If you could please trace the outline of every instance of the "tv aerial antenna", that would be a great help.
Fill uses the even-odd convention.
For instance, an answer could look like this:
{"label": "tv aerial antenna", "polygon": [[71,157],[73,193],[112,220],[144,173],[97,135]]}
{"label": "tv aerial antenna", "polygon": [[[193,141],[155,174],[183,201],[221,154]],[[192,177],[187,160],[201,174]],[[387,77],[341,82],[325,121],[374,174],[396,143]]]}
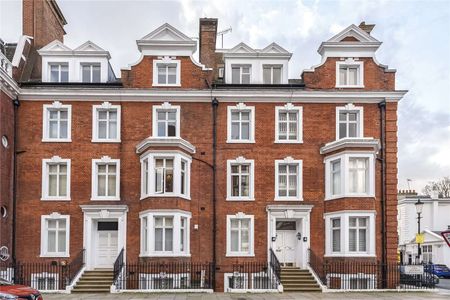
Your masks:
{"label": "tv aerial antenna", "polygon": [[232,27],[229,27],[229,28],[222,30],[218,32],[217,31],[217,36],[221,36],[221,48],[223,48],[223,36],[228,33],[231,33],[232,31]]}

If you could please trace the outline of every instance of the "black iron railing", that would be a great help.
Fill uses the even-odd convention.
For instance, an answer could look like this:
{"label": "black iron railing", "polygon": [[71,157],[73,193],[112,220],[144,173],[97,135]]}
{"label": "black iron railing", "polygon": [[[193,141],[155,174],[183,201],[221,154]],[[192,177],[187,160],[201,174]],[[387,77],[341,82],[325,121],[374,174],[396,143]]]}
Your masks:
{"label": "black iron railing", "polygon": [[122,271],[124,264],[124,248],[122,248],[114,263],[113,274],[114,274],[113,281],[115,284],[119,277],[119,276]]}
{"label": "black iron railing", "polygon": [[68,276],[69,284],[72,284],[74,279],[84,266],[85,264],[85,249],[82,249],[78,254],[70,263],[68,266]]}
{"label": "black iron railing", "polygon": [[228,282],[228,288],[231,289],[254,290],[273,290],[277,289],[279,282],[277,276],[272,268],[269,263],[265,262],[247,262],[233,265],[233,271],[232,276],[228,276],[226,279]]}
{"label": "black iron railing", "polygon": [[6,279],[17,284],[25,285],[40,290],[64,290],[68,282],[69,267],[70,266],[56,262],[38,262],[22,263],[18,262],[14,264],[4,265],[0,265],[0,275],[5,274],[2,272],[7,272]]}
{"label": "black iron railing", "polygon": [[269,262],[273,272],[276,277],[278,285],[281,281],[281,266],[279,261],[272,248],[270,248],[270,260]]}
{"label": "black iron railing", "polygon": [[139,262],[137,263],[125,263],[123,269],[123,276],[119,277],[116,283],[116,287],[121,287],[118,289],[137,290],[175,290],[184,289],[189,290],[210,289],[214,289],[214,279],[215,265],[211,263],[181,262]]}
{"label": "black iron railing", "polygon": [[324,285],[331,289],[361,290],[376,289],[418,289],[435,288],[436,280],[432,269],[422,265],[410,266],[402,266],[396,262],[391,262],[383,264],[377,261],[356,260],[329,261],[325,261],[320,257],[316,255],[313,251],[309,250],[309,265],[320,279]]}

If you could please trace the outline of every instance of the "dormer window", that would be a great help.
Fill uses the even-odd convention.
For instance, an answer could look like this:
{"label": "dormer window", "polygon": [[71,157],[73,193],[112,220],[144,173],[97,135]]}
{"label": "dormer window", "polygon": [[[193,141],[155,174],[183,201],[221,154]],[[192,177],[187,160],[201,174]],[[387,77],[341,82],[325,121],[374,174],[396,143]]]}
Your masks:
{"label": "dormer window", "polygon": [[49,63],[50,75],[50,81],[53,82],[68,82],[69,75],[68,74],[68,63],[51,63],[50,65]]}
{"label": "dormer window", "polygon": [[81,65],[82,71],[82,82],[85,83],[97,83],[101,81],[101,65],[97,63],[95,64],[83,64]]}
{"label": "dormer window", "polygon": [[232,65],[232,84],[250,84],[251,70],[251,66],[249,65]]}
{"label": "dormer window", "polygon": [[280,65],[263,65],[263,80],[264,84],[280,84],[281,82],[281,76],[282,66]]}
{"label": "dormer window", "polygon": [[336,64],[336,87],[341,88],[360,88],[364,87],[363,84],[363,61],[355,61],[352,59],[348,59],[344,61],[338,61]]}
{"label": "dormer window", "polygon": [[155,60],[153,67],[154,72],[153,79],[153,86],[180,86],[180,60],[173,60],[166,58],[162,60]]}

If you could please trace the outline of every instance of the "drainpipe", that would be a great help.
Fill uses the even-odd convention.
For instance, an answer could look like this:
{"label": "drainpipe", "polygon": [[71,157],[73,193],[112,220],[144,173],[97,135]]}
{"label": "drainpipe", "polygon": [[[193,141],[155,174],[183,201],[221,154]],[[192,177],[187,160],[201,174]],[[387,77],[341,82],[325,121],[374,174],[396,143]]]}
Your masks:
{"label": "drainpipe", "polygon": [[216,233],[216,214],[217,216],[216,207],[216,162],[217,140],[217,109],[220,102],[214,97],[211,102],[212,106],[213,114],[213,133],[212,131],[213,137],[213,174],[212,181],[213,189],[212,193],[213,209],[213,226],[212,230],[213,234],[213,263],[216,264],[216,240],[217,242]]}
{"label": "drainpipe", "polygon": [[13,141],[14,144],[13,149],[13,196],[12,194],[13,200],[12,225],[12,258],[14,265],[16,261],[16,201],[17,187],[16,189],[17,183],[17,112],[20,105],[19,99],[17,97],[13,101],[14,108],[13,119],[14,123],[13,134],[14,134]]}
{"label": "drainpipe", "polygon": [[387,252],[386,245],[387,247],[386,232],[386,176],[386,159],[385,161],[386,153],[386,142],[385,138],[386,122],[386,102],[384,101],[379,103],[380,115],[380,129],[381,149],[380,158],[377,159],[381,161],[381,183],[382,187],[381,204],[381,208],[382,242],[382,287],[386,289],[387,269]]}

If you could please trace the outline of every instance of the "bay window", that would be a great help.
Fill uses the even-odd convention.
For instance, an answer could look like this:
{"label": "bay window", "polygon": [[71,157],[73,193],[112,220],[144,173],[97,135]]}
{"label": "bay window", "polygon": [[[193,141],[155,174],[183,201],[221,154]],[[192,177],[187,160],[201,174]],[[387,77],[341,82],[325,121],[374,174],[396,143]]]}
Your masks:
{"label": "bay window", "polygon": [[140,213],[141,225],[141,256],[190,256],[189,228],[191,213],[183,211],[161,210],[149,210]]}

